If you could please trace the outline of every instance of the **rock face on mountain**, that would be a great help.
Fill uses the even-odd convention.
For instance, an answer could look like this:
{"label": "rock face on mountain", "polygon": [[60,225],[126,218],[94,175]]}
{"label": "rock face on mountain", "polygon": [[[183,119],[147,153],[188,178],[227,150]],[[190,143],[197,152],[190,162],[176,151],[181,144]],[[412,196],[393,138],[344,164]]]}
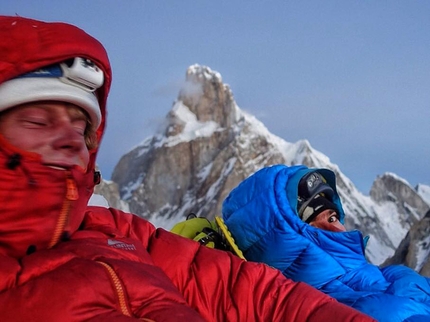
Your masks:
{"label": "rock face on mountain", "polygon": [[389,173],[386,173],[375,180],[372,186],[370,193],[371,198],[376,202],[380,203],[387,202],[391,202],[395,204],[399,215],[400,224],[410,226],[415,223],[429,210],[429,206],[418,193],[415,189],[412,188],[409,184],[393,174]]}
{"label": "rock face on mountain", "polygon": [[[415,190],[407,183],[392,174],[386,174],[377,178],[374,183],[370,192],[370,196],[377,202],[390,202],[396,204],[396,209],[399,215],[398,219],[400,224],[406,226],[411,226],[410,230],[400,243],[393,256],[387,259],[382,265],[383,266],[394,264],[402,264],[412,268],[424,276],[430,277],[430,206],[419,193],[419,186]],[[424,217],[420,215],[426,213]]]}
{"label": "rock face on mountain", "polygon": [[187,68],[186,81],[161,130],[122,157],[113,172],[112,179],[119,188],[121,199],[128,203],[130,211],[148,219],[156,225],[169,229],[175,223],[182,220],[191,212],[210,218],[221,214],[222,202],[230,191],[245,178],[263,167],[279,163],[289,165],[304,164],[310,167],[322,167],[331,169],[336,173],[338,189],[347,215],[346,224],[347,229],[359,229],[370,238],[366,252],[370,261],[379,264],[392,255],[412,224],[419,221],[429,207],[408,183],[388,173],[375,180],[370,196],[364,196],[327,156],[313,149],[307,140],[290,143],[270,133],[263,124],[237,106],[229,86],[223,83],[220,74],[207,67],[195,65]]}
{"label": "rock face on mountain", "polygon": [[383,266],[394,264],[402,264],[412,268],[424,276],[430,277],[430,260],[429,256],[430,250],[430,212],[429,210],[422,219],[413,225],[397,249],[394,255],[383,263]]}
{"label": "rock face on mountain", "polygon": [[103,196],[106,200],[109,206],[115,208],[120,209],[124,211],[129,211],[129,207],[127,202],[121,199],[120,197],[118,185],[114,182],[110,181],[102,180],[95,188],[94,192],[95,194]]}

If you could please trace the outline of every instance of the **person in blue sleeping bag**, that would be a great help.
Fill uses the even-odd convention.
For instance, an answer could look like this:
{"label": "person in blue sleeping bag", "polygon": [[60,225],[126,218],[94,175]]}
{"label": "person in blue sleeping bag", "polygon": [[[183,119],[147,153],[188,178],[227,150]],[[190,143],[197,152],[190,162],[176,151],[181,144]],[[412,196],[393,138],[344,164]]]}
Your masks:
{"label": "person in blue sleeping bag", "polygon": [[399,265],[394,265],[381,268],[366,261],[365,254],[365,240],[359,230],[347,231],[343,225],[345,214],[336,188],[335,175],[330,169],[313,169],[301,165],[295,166],[276,165],[260,170],[239,184],[228,196],[224,202],[222,212],[224,221],[238,246],[247,260],[265,263],[280,270],[287,277],[297,281],[303,281],[344,303],[371,316],[379,321],[430,321],[430,280],[407,267]]}

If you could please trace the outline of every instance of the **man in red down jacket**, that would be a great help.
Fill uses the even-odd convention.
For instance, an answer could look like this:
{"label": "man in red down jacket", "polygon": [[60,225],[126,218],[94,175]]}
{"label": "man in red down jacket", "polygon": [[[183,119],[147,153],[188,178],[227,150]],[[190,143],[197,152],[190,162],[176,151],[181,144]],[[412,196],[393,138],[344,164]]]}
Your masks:
{"label": "man in red down jacket", "polygon": [[148,222],[134,215],[100,207],[86,207],[98,177],[95,171],[95,157],[105,126],[106,102],[111,81],[111,70],[106,52],[98,41],[74,26],[61,23],[49,23],[18,17],[3,17],[0,22],[0,321],[7,321],[286,321],[371,321],[373,320],[302,283],[295,283],[283,277],[281,273],[263,264],[246,262],[226,252],[210,249],[192,241],[155,228]]}

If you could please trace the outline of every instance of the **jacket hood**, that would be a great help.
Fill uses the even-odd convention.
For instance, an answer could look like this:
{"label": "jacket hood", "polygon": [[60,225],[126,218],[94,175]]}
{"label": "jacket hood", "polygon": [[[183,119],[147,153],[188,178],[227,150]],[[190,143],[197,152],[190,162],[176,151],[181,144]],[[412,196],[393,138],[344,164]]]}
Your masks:
{"label": "jacket hood", "polygon": [[[71,58],[78,57],[87,58],[93,61],[104,72],[104,82],[101,88],[97,91],[97,95],[102,115],[102,121],[97,131],[99,144],[105,128],[106,112],[106,104],[112,78],[111,68],[107,54],[102,44],[97,40],[78,27],[69,24],[57,22],[44,22],[32,19],[22,17],[0,16],[0,84],[6,81],[27,73],[52,64],[59,63]],[[92,151],[93,155],[97,151]]]}
{"label": "jacket hood", "polygon": [[[75,168],[69,171],[54,169],[41,165],[41,158],[38,154],[25,152],[10,145],[4,139],[0,138],[0,199],[4,205],[0,211],[0,253],[15,257],[20,257],[35,250],[54,247],[59,241],[74,233],[79,227],[84,216],[86,206],[94,188],[95,167],[98,148],[90,150],[90,162],[85,170]],[[101,114],[101,122],[96,131],[98,144],[100,144],[105,129],[106,119],[106,103],[112,76],[108,56],[100,42],[82,30],[70,24],[55,22],[44,22],[21,17],[0,16],[0,84],[23,74],[73,58],[79,57],[93,61],[104,72],[104,83],[96,92]]]}

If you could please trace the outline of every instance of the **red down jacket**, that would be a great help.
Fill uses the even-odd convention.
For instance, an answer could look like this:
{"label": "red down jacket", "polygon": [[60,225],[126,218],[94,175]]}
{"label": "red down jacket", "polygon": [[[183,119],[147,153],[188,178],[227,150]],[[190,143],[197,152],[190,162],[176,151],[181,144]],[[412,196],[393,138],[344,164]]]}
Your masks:
{"label": "red down jacket", "polygon": [[[306,285],[288,280],[277,271],[263,264],[245,262],[229,253],[206,248],[195,242],[155,228],[148,222],[136,216],[111,209],[85,206],[93,190],[96,149],[91,151],[91,160],[87,170],[74,169],[67,171],[42,166],[40,155],[18,149],[0,138],[0,321],[11,321],[238,321],[372,321],[372,319],[342,304]],[[0,83],[29,71],[76,56],[92,59],[105,72],[105,84],[97,93],[104,119],[98,130],[99,142],[104,130],[106,113],[105,109],[111,78],[110,65],[103,46],[96,40],[74,26],[58,23],[48,23],[17,17],[0,17]]]}

